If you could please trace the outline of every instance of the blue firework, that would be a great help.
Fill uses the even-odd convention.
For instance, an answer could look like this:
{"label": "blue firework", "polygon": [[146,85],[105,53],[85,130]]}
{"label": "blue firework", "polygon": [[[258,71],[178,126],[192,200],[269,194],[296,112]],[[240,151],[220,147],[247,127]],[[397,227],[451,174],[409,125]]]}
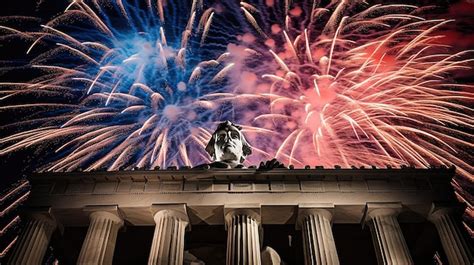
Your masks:
{"label": "blue firework", "polygon": [[193,165],[208,160],[203,147],[210,136],[207,128],[212,127],[213,122],[228,118],[232,113],[232,107],[224,100],[209,100],[229,95],[221,84],[227,71],[233,65],[226,65],[225,42],[216,37],[223,33],[213,34],[212,25],[217,16],[215,5],[206,6],[202,1],[196,0],[189,4],[178,2],[165,4],[161,1],[86,1],[78,0],[72,2],[63,13],[33,31],[21,31],[11,26],[1,26],[5,38],[20,38],[29,44],[27,52],[32,59],[21,67],[36,71],[35,77],[23,83],[13,82],[1,84],[2,110],[25,110],[29,114],[4,127],[10,134],[0,140],[2,156],[30,147],[54,153],[42,170],[65,171],[81,168],[88,170],[103,168],[111,170],[136,166],[150,168],[174,165]]}

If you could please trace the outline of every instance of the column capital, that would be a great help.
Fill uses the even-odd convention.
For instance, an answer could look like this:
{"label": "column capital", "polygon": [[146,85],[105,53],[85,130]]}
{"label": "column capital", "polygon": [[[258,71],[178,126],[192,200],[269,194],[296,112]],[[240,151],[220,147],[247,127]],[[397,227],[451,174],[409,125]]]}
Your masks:
{"label": "column capital", "polygon": [[165,265],[178,265],[183,264],[184,242],[185,231],[191,227],[187,213],[185,204],[154,204],[150,207],[150,211],[153,216],[155,223],[155,229],[152,244],[148,261],[148,264]]}
{"label": "column capital", "polygon": [[44,220],[50,222],[57,222],[53,212],[53,209],[49,206],[41,206],[37,207],[26,207],[22,212],[22,213],[25,217],[33,219]]}
{"label": "column capital", "polygon": [[256,220],[259,225],[261,225],[261,208],[260,204],[227,204],[225,205],[224,206],[224,215],[226,227],[227,227],[227,224],[231,221],[233,216],[238,215],[245,215],[249,216],[255,220]]}
{"label": "column capital", "polygon": [[305,264],[311,265],[314,264],[325,264],[338,265],[339,261],[331,226],[331,222],[334,210],[334,204],[330,203],[317,203],[313,204],[298,204],[297,230],[302,230],[302,235],[304,251],[304,256]]}
{"label": "column capital", "polygon": [[392,202],[394,203],[367,203],[365,208],[365,212],[362,221],[363,226],[366,222],[368,222],[369,221],[376,216],[393,216],[397,217],[403,210],[403,206],[401,203],[397,202]]}
{"label": "column capital", "polygon": [[233,204],[233,205],[224,205],[224,212],[227,234],[227,242],[226,265],[238,265],[242,264],[251,265],[261,265],[261,259],[260,249],[262,241],[259,234],[261,226],[260,225],[260,204]]}
{"label": "column capital", "polygon": [[463,207],[459,204],[453,203],[433,202],[430,211],[427,217],[428,220],[432,222],[438,219],[443,216],[457,214],[455,213],[460,213]]}
{"label": "column capital", "polygon": [[48,224],[54,230],[58,229],[58,230],[62,236],[64,231],[64,227],[62,225],[57,219],[54,213],[54,209],[52,207],[48,206],[40,206],[38,207],[27,207],[24,211],[23,215],[27,218],[42,221]]}
{"label": "column capital", "polygon": [[469,244],[465,240],[462,234],[462,230],[459,229],[457,220],[454,215],[463,208],[459,204],[447,203],[433,203],[432,207],[428,216],[428,220],[432,222],[436,227],[444,250],[448,260],[449,264],[472,264],[474,259]]}
{"label": "column capital", "polygon": [[298,207],[298,212],[296,226],[297,231],[301,228],[301,224],[304,219],[308,216],[313,215],[321,215],[326,218],[329,222],[331,222],[334,212],[335,207],[334,204],[330,203],[316,203],[312,204],[299,204]]}
{"label": "column capital", "polygon": [[401,203],[393,202],[395,203],[367,203],[364,216],[362,223],[363,227],[367,222],[369,225],[373,240],[375,251],[377,255],[378,264],[409,265],[413,264],[411,256],[399,224],[397,218],[398,214],[402,211],[403,207]]}
{"label": "column capital", "polygon": [[175,217],[187,222],[189,227],[190,222],[189,219],[187,212],[187,208],[185,204],[152,204],[150,208],[150,211],[156,224],[158,217],[164,214],[167,214]]}
{"label": "column capital", "polygon": [[22,232],[13,250],[13,252],[8,261],[8,264],[41,264],[42,259],[43,259],[51,237],[58,225],[50,207],[30,207],[25,209],[24,215],[28,220],[25,225],[25,228]]}
{"label": "column capital", "polygon": [[121,226],[123,225],[124,221],[124,220],[117,205],[87,205],[82,209],[84,213],[88,215],[90,219],[95,218],[99,218],[101,217],[109,219],[113,221],[117,224]]}
{"label": "column capital", "polygon": [[80,253],[76,264],[103,264],[105,265],[112,264],[114,251],[117,237],[118,230],[125,223],[120,215],[118,207],[115,205],[94,205],[92,206],[87,206],[83,208],[83,212],[89,216],[90,222],[86,236],[82,245]]}

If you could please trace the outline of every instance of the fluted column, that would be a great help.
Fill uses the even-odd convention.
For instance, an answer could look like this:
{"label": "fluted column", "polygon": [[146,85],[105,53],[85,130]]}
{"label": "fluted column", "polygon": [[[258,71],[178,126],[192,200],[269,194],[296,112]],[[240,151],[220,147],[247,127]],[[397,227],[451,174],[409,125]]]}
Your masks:
{"label": "fluted column", "polygon": [[255,212],[240,210],[232,210],[225,215],[227,231],[227,244],[226,265],[260,265],[261,263],[259,232],[259,217],[255,215]]}
{"label": "fluted column", "polygon": [[471,252],[457,225],[455,220],[452,215],[454,210],[449,208],[445,207],[443,208],[439,208],[433,211],[431,215],[429,216],[429,220],[436,226],[443,248],[448,259],[449,264],[454,264],[465,265],[473,264],[473,257]]}
{"label": "fluted column", "polygon": [[106,211],[95,211],[90,214],[90,223],[86,237],[83,243],[77,263],[81,265],[101,265],[112,264],[117,235],[119,228],[123,225],[123,221],[117,214]]}
{"label": "fluted column", "polygon": [[334,239],[332,232],[331,223],[332,215],[330,211],[325,209],[308,209],[301,212],[298,217],[299,221],[299,225],[302,231],[304,251],[304,255],[305,265],[318,265],[322,264],[327,265],[337,265],[339,262]]}
{"label": "fluted column", "polygon": [[12,255],[9,260],[8,264],[16,264],[20,265],[27,264],[32,265],[41,264],[48,246],[52,234],[57,226],[56,222],[49,216],[42,214],[34,214],[30,216],[29,215],[27,223],[16,245]]}
{"label": "fluted column", "polygon": [[186,216],[181,212],[168,209],[160,210],[155,213],[154,217],[155,225],[156,223],[152,245],[148,262],[149,265],[183,265],[184,245],[184,239],[186,227],[188,226],[189,222]]}
{"label": "fluted column", "polygon": [[398,214],[401,210],[401,206],[396,206],[390,205],[385,208],[382,205],[374,209],[369,208],[367,215],[375,249],[377,256],[378,264],[389,265],[406,265],[413,264],[410,254],[397,219]]}

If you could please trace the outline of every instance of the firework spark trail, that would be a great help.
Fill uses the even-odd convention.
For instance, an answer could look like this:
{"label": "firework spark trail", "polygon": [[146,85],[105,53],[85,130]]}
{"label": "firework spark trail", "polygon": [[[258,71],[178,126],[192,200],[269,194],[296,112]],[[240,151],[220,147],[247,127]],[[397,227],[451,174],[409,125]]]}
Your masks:
{"label": "firework spark trail", "polygon": [[[421,14],[431,8],[406,5],[380,5],[368,6],[364,3],[349,1],[331,1],[328,6],[320,7],[318,1],[304,1],[292,4],[288,1],[270,1],[254,3],[250,0],[241,3],[243,25],[249,30],[243,33],[238,48],[232,46],[230,57],[234,59],[234,84],[245,93],[249,86],[266,99],[267,106],[256,109],[253,114],[240,115],[244,121],[255,126],[282,133],[282,137],[254,141],[261,149],[286,163],[298,166],[311,165],[335,166],[386,166],[413,165],[417,167],[429,167],[433,165],[456,166],[458,175],[452,180],[457,198],[467,205],[465,216],[469,223],[474,221],[471,188],[474,182],[472,161],[474,116],[473,105],[473,84],[459,84],[451,77],[461,72],[472,71],[474,51],[464,51],[453,53],[450,46],[444,44],[443,27],[452,21],[440,19],[424,19]],[[465,223],[466,228],[472,236],[472,227]]]}
{"label": "firework spark trail", "polygon": [[[206,47],[215,14],[213,6],[206,9],[202,1],[196,0],[189,6],[164,6],[162,1],[149,2],[142,6],[133,1],[102,2],[98,1],[72,1],[63,13],[45,24],[37,31],[24,31],[8,26],[0,26],[5,38],[22,38],[30,44],[25,53],[36,55],[25,68],[35,69],[42,72],[35,78],[25,83],[6,82],[1,84],[1,111],[28,109],[34,114],[26,115],[19,121],[2,127],[22,129],[0,139],[0,155],[7,155],[26,148],[50,145],[55,148],[54,162],[44,166],[43,170],[66,171],[77,169],[91,170],[105,167],[109,170],[134,166],[152,168],[156,166],[191,165],[206,161],[207,157],[204,153],[205,139],[209,138],[208,128],[214,127],[212,122],[226,118],[225,102],[219,104],[201,98],[210,93],[218,96],[223,89],[209,80],[219,79],[219,73],[232,67],[223,61],[204,58],[202,51],[219,56],[217,49]],[[77,100],[72,104],[56,103],[52,98],[62,98],[66,102]],[[23,103],[23,98],[32,98],[31,103]],[[182,16],[183,11],[190,12],[187,19]]]}
{"label": "firework spark trail", "polygon": [[254,73],[253,86],[262,88],[255,92],[267,98],[268,107],[258,109],[252,125],[284,133],[284,138],[275,139],[265,150],[285,162],[299,166],[309,165],[379,166],[407,164],[427,168],[431,164],[448,166],[455,165],[460,173],[472,181],[473,168],[469,163],[472,159],[467,151],[473,148],[473,137],[468,132],[473,130],[472,93],[467,92],[474,87],[469,84],[458,84],[449,77],[453,72],[471,69],[473,51],[465,51],[453,54],[439,40],[443,38],[435,33],[449,21],[440,19],[424,19],[420,14],[424,8],[408,5],[381,5],[367,6],[349,1],[333,1],[327,6],[321,7],[312,2],[296,3],[292,4],[275,2],[269,5],[247,1],[241,3],[243,22],[250,30],[241,37],[240,49],[252,50],[252,55],[235,61],[236,67],[241,73]]}

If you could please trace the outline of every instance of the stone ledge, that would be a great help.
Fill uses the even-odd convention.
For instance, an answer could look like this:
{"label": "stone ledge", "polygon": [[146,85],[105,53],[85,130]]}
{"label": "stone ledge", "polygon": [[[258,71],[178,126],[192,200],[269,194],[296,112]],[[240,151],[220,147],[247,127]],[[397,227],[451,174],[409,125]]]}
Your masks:
{"label": "stone ledge", "polygon": [[426,177],[405,177],[396,179],[384,178],[373,179],[369,178],[365,178],[353,180],[341,180],[332,178],[327,180],[252,180],[229,180],[225,181],[219,180],[193,181],[176,180],[128,181],[118,181],[112,180],[108,182],[100,181],[87,181],[73,180],[65,181],[61,179],[38,180],[32,181],[33,191],[37,195],[41,194],[48,195],[113,194],[143,194],[154,193],[158,194],[173,193],[185,193],[194,192],[199,193],[228,192],[249,192],[253,193],[264,192],[290,192],[313,193],[336,192],[388,192],[411,191],[430,191],[435,190],[439,192],[446,192],[446,184],[432,181],[427,175]]}
{"label": "stone ledge", "polygon": [[68,225],[81,225],[88,221],[76,213],[85,206],[95,204],[108,205],[113,204],[123,211],[128,222],[135,225],[150,225],[154,223],[149,211],[150,204],[186,204],[191,224],[223,224],[223,204],[261,204],[262,223],[277,224],[294,223],[298,205],[329,203],[335,205],[334,222],[343,223],[360,223],[365,211],[366,204],[372,202],[399,202],[406,206],[418,216],[427,216],[433,201],[453,201],[454,197],[449,183],[455,171],[446,169],[308,169],[278,169],[267,171],[260,171],[252,169],[202,170],[180,170],[52,173],[37,174],[30,177],[33,190],[28,205],[33,206],[47,205],[61,212],[60,216]]}
{"label": "stone ledge", "polygon": [[32,174],[29,179],[33,181],[56,179],[68,180],[97,181],[95,182],[123,181],[184,180],[228,180],[273,180],[327,180],[333,178],[337,178],[341,180],[372,179],[415,177],[427,177],[449,181],[454,176],[455,168],[446,168],[426,169],[410,168],[394,169],[390,168],[384,169],[283,169],[279,168],[270,170],[246,169],[210,169],[206,170],[200,169],[160,170],[107,171],[79,172],[48,172]]}

